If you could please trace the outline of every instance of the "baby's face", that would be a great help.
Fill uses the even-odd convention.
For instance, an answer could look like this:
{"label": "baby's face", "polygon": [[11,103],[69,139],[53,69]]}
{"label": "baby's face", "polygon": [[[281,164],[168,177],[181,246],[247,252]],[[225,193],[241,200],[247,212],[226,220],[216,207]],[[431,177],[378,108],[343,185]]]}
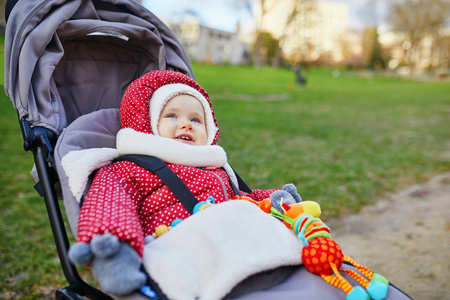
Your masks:
{"label": "baby's face", "polygon": [[199,100],[192,96],[188,95],[178,95],[167,102],[160,115],[158,125],[158,132],[161,137],[165,137],[188,144],[195,145],[206,145],[207,135],[205,121],[205,115],[203,107]]}

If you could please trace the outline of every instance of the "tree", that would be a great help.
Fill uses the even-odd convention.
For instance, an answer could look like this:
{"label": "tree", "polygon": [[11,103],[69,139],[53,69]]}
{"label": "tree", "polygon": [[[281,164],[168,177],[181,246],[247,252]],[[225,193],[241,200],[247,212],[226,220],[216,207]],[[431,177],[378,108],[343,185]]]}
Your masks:
{"label": "tree", "polygon": [[263,40],[264,34],[262,26],[265,17],[268,10],[266,6],[266,0],[260,0],[259,7],[261,11],[260,13],[260,17],[259,22],[257,20],[256,35],[256,40],[254,49],[253,54],[253,60],[254,66],[258,68],[262,66],[263,62]]}
{"label": "tree", "polygon": [[364,35],[364,50],[366,57],[367,66],[372,69],[386,69],[386,63],[382,53],[381,45],[378,39],[379,35],[376,27],[372,27],[365,30]]}
{"label": "tree", "polygon": [[[283,56],[282,47],[284,43],[289,37],[289,30],[292,32],[293,25],[300,12],[307,10],[311,10],[313,0],[306,1],[300,0],[286,0],[282,1],[274,0],[234,0],[235,6],[238,9],[244,9],[248,10],[255,20],[255,43],[252,55],[254,67],[261,67],[265,59],[263,42],[264,38],[264,32],[268,30],[264,27],[264,23],[268,14],[275,9],[280,8],[280,6],[284,6],[286,15],[280,22],[280,35],[275,37],[278,41],[278,46],[276,51],[272,58],[272,65],[276,67],[280,66]],[[298,32],[298,27],[294,31]]]}
{"label": "tree", "polygon": [[[418,60],[420,43],[424,37],[429,36],[434,37],[435,40],[440,39],[439,30],[449,18],[450,4],[450,0],[396,0],[391,2],[389,20],[393,30],[401,32],[406,36],[403,45],[407,62],[414,69]],[[432,49],[432,53],[436,50],[436,41]]]}
{"label": "tree", "polygon": [[[307,13],[305,14],[311,13],[311,11],[316,9],[316,6],[311,3],[315,0],[309,1],[305,6],[305,1],[299,0],[293,0],[292,7],[288,12],[284,26],[281,32],[283,32],[279,38],[279,46],[277,47],[277,51],[274,56],[272,62],[272,67],[279,67],[281,64],[283,52],[282,51],[282,46],[284,43],[290,36],[288,33],[291,28],[295,23],[296,19],[299,17],[300,13]],[[298,32],[298,28],[294,29]]]}
{"label": "tree", "polygon": [[[261,63],[265,64],[269,64],[270,62],[274,60],[275,55],[278,53],[279,45],[279,41],[272,36],[273,35],[268,32],[263,31],[261,35],[260,53],[261,55]],[[255,42],[254,48],[256,48],[256,44]]]}
{"label": "tree", "polygon": [[234,0],[234,7],[238,10],[243,9],[247,11],[253,18],[255,25],[255,41],[252,53],[252,59],[254,67],[261,67],[263,63],[263,52],[262,54],[263,34],[264,36],[262,25],[266,14],[268,10],[266,7],[266,0]]}

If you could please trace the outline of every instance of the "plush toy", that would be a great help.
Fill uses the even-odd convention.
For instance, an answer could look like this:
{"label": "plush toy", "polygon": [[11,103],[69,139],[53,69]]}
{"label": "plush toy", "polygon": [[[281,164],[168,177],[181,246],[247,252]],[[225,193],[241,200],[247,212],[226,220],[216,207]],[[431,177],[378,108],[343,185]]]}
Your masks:
{"label": "plush toy", "polygon": [[69,251],[69,258],[77,265],[83,265],[90,264],[94,276],[98,279],[99,283],[106,292],[114,294],[128,294],[145,286],[147,278],[145,273],[140,272],[141,260],[137,253],[128,243],[122,242],[115,236],[109,233],[95,236],[92,240],[90,244],[86,243],[77,243],[72,246]]}
{"label": "plush toy", "polygon": [[[302,213],[306,212],[311,215],[315,217],[320,217],[321,213],[320,206],[317,202],[311,201],[302,201],[301,196],[297,192],[297,190],[294,184],[290,183],[283,186],[283,188],[272,193],[268,199],[265,199],[260,202],[257,202],[248,197],[242,196],[235,196],[231,199],[236,199],[248,201],[253,203],[260,207],[263,211],[267,213],[271,213],[271,209],[273,208],[281,214],[285,213],[286,216],[293,219]],[[287,206],[290,208],[288,212],[286,210]],[[286,222],[285,224],[290,228],[290,224],[289,226]]]}
{"label": "plush toy", "polygon": [[280,190],[274,191],[269,197],[272,203],[272,206],[278,210],[279,212],[283,212],[282,211],[281,207],[283,202],[288,205],[291,204],[303,202],[301,197],[298,193],[296,188],[294,184],[291,183],[284,185],[282,189]]}
{"label": "plush toy", "polygon": [[[309,271],[320,276],[328,283],[344,291],[347,295],[346,300],[365,300],[370,299],[381,300],[386,297],[389,283],[387,279],[380,275],[375,273],[355,262],[351,257],[343,254],[339,245],[330,238],[330,230],[319,218],[321,213],[320,206],[314,201],[296,202],[292,203],[288,193],[280,193],[281,197],[274,197],[275,203],[272,203],[271,199],[267,199],[257,203],[246,197],[240,197],[240,199],[252,202],[256,204],[264,211],[282,220],[285,225],[294,231],[302,242],[304,246],[302,250],[302,259],[305,266]],[[353,287],[340,273],[345,273],[354,279],[366,289],[359,286]],[[340,268],[344,261],[349,263],[358,269],[364,277],[352,270]],[[283,202],[286,197],[290,204]],[[288,188],[292,191],[292,187]]]}

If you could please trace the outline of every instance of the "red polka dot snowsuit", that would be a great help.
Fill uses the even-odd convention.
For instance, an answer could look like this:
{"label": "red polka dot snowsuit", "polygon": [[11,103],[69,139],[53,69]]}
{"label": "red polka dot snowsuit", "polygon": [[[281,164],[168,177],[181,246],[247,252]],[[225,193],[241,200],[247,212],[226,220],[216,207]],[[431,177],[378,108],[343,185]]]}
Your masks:
{"label": "red polka dot snowsuit", "polygon": [[[78,241],[89,242],[94,235],[106,232],[111,232],[122,240],[128,241],[141,256],[142,254],[144,237],[152,233],[159,224],[170,225],[173,220],[186,218],[190,215],[173,195],[165,184],[154,174],[130,162],[119,162],[102,168],[97,174],[95,179],[83,204],[79,219],[78,232]],[[226,172],[221,169],[216,169],[207,171],[197,168],[169,164],[168,166],[178,175],[196,197],[197,201],[204,201],[212,195],[217,203],[225,201],[233,196]],[[255,190],[249,196],[258,201],[268,197],[274,190],[265,191]],[[226,185],[226,190],[222,187]]]}
{"label": "red polka dot snowsuit", "polygon": [[[93,236],[109,232],[119,237],[120,240],[127,241],[142,257],[144,245],[144,237],[153,233],[156,227],[162,224],[169,226],[173,220],[186,218],[190,215],[158,176],[130,162],[122,161],[101,168],[96,175],[81,208],[78,225],[78,242],[90,242]],[[162,85],[169,83],[184,83],[200,91],[209,102],[208,94],[194,81],[182,74],[168,71],[154,71],[145,75],[131,84],[127,90],[122,100],[121,113],[122,128],[131,128],[137,131],[152,134],[152,130],[150,126],[148,101],[153,91]],[[204,201],[210,196],[214,197],[216,203],[224,202],[234,196],[227,173],[223,169],[215,168],[209,168],[205,169],[171,164],[167,164],[180,178],[195,196],[198,201]],[[255,190],[251,194],[241,193],[259,201],[269,197],[274,190]],[[218,131],[213,142],[217,143]]]}

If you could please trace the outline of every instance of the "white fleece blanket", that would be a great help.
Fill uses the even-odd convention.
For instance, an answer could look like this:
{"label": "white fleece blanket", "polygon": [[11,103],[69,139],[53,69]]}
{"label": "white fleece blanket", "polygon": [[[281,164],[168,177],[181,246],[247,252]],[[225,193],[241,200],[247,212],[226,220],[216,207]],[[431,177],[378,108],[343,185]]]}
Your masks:
{"label": "white fleece blanket", "polygon": [[165,293],[169,299],[198,299],[209,300],[220,299],[227,295],[237,284],[249,276],[281,266],[298,265],[302,263],[301,255],[302,245],[296,235],[278,220],[261,211],[256,205],[245,201],[235,200],[216,205],[201,211],[186,219],[167,233],[146,245],[144,252],[144,265],[147,271]]}

